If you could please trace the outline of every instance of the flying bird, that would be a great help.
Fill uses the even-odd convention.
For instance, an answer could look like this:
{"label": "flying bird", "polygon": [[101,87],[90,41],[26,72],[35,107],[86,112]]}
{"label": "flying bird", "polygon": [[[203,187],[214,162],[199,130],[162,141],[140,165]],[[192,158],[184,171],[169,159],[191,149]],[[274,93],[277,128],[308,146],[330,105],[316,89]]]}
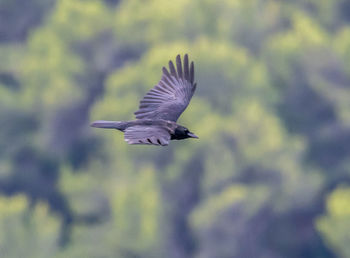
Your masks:
{"label": "flying bird", "polygon": [[194,81],[194,65],[192,61],[189,65],[188,54],[184,54],[183,64],[179,54],[176,58],[176,69],[172,61],[169,61],[169,72],[164,66],[162,77],[158,84],[151,89],[143,98],[140,102],[139,109],[134,113],[137,119],[129,121],[96,121],[91,124],[92,127],[114,129],[124,132],[124,139],[129,144],[140,144],[164,146],[168,145],[171,140],[180,140],[188,138],[198,138],[194,133],[190,132],[187,128],[176,123],[176,122],[188,105],[196,89],[196,84]]}

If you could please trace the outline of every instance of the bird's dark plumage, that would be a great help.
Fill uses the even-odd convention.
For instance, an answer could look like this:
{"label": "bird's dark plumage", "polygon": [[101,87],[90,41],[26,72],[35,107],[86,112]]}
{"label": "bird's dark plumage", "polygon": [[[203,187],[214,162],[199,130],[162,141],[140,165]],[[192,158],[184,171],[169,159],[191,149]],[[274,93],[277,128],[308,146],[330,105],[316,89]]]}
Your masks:
{"label": "bird's dark plumage", "polygon": [[170,72],[163,66],[163,74],[161,79],[157,85],[146,94],[140,102],[139,109],[135,114],[137,119],[162,119],[176,122],[179,117],[188,105],[193,95],[197,85],[194,82],[194,66],[193,61],[190,66],[188,60],[188,55],[184,55],[184,65],[183,67],[179,54],[176,59],[176,63],[177,71],[171,61],[169,61],[169,66]]}
{"label": "bird's dark plumage", "polygon": [[184,57],[183,65],[179,54],[176,58],[176,69],[172,61],[169,61],[169,72],[164,66],[162,77],[158,84],[147,93],[140,102],[139,110],[135,112],[136,120],[128,121],[95,121],[90,126],[101,128],[110,128],[117,129],[123,132],[125,140],[130,144],[135,144],[168,145],[170,140],[179,140],[187,138],[199,138],[186,128],[180,125],[176,124],[176,121],[188,105],[196,89],[196,84],[194,81],[194,63],[189,64],[187,53]]}

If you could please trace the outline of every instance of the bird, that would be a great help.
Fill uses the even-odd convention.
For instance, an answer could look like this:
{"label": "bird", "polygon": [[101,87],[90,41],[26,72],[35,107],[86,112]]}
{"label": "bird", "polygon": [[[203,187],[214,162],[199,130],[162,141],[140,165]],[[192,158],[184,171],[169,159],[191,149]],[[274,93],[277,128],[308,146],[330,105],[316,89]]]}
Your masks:
{"label": "bird", "polygon": [[197,84],[194,80],[194,65],[193,61],[189,64],[188,54],[184,54],[183,65],[180,55],[176,55],[176,65],[170,60],[168,64],[169,70],[163,66],[162,71],[162,76],[158,84],[148,91],[139,104],[139,109],[134,112],[136,119],[128,121],[111,121],[99,120],[91,123],[91,127],[110,129],[116,129],[124,133],[124,139],[129,144],[137,144],[163,146],[167,146],[171,140],[181,140],[189,138],[199,138],[186,127],[176,123],[178,119],[187,107],[196,89]]}

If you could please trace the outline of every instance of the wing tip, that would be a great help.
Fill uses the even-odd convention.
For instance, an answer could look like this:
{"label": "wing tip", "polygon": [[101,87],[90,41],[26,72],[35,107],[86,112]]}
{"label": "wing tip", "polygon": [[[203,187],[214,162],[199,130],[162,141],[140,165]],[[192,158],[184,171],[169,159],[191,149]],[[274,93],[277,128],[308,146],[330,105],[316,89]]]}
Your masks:
{"label": "wing tip", "polygon": [[[177,73],[179,76],[180,77],[184,76],[184,79],[188,80],[189,82],[193,84],[194,82],[194,63],[192,60],[188,66],[189,62],[189,57],[188,53],[185,53],[183,57],[183,70],[182,72],[181,56],[179,53],[176,57],[177,71]],[[179,68],[180,66],[180,70]]]}
{"label": "wing tip", "polygon": [[190,68],[190,81],[193,85],[194,81],[194,63],[195,62],[191,61]]}
{"label": "wing tip", "polygon": [[181,57],[179,53],[176,57],[176,61],[177,71],[178,78],[182,78],[181,79],[183,78],[182,63]]}
{"label": "wing tip", "polygon": [[171,75],[177,78],[177,73],[174,65],[172,61],[173,60],[169,60],[169,64],[168,62],[170,73]]}

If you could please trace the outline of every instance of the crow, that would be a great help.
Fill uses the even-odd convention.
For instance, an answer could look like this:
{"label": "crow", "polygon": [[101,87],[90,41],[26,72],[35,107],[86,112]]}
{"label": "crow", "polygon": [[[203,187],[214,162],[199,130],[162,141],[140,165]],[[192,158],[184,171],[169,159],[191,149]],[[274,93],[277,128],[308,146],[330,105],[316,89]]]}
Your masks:
{"label": "crow", "polygon": [[176,69],[172,61],[169,61],[169,72],[164,66],[162,77],[158,84],[151,89],[143,98],[140,102],[139,110],[135,112],[136,120],[126,121],[96,121],[91,124],[92,127],[115,129],[124,132],[124,139],[129,144],[143,144],[150,145],[165,146],[169,144],[170,140],[180,140],[188,138],[198,138],[194,133],[190,132],[187,128],[176,123],[179,117],[187,107],[196,89],[196,84],[194,81],[194,62],[189,65],[188,56],[186,53],[183,60],[183,67],[180,55],[176,56]]}

